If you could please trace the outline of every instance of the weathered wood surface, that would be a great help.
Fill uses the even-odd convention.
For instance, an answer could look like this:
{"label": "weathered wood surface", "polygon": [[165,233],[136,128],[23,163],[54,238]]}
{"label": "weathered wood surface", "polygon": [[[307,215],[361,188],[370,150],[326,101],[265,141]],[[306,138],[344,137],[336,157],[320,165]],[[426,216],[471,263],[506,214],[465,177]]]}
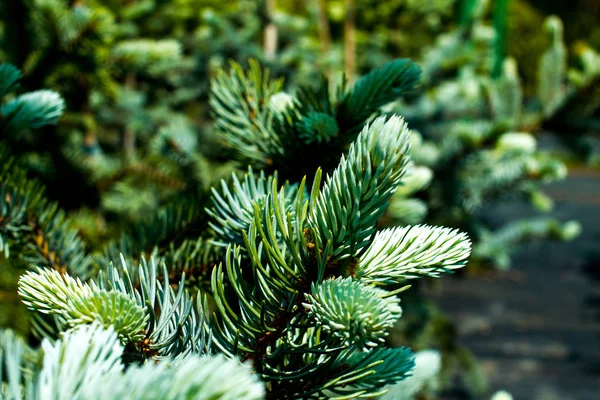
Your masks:
{"label": "weathered wood surface", "polygon": [[[582,236],[570,243],[548,243],[526,248],[515,256],[512,270],[483,277],[470,277],[463,279],[445,279],[441,289],[431,295],[442,309],[451,315],[458,328],[460,342],[468,346],[478,358],[487,374],[492,390],[506,389],[518,400],[600,400],[600,171],[576,169],[566,181],[549,186],[547,192],[556,200],[555,215],[562,220],[579,219],[583,227]],[[508,202],[487,213],[493,223],[499,224],[516,217],[534,215],[530,210],[517,202]]]}

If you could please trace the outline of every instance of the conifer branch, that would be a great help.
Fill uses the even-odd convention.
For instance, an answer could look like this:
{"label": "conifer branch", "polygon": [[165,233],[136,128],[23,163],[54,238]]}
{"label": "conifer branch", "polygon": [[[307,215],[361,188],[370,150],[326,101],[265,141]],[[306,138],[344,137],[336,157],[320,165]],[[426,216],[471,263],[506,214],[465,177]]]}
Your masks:
{"label": "conifer branch", "polygon": [[355,277],[360,281],[381,285],[402,283],[409,279],[419,278],[423,276],[438,277],[442,273],[448,273],[455,269],[463,267],[471,250],[471,243],[465,234],[448,228],[425,226],[404,227],[384,230],[377,233],[372,242],[358,262],[354,270],[350,271],[351,276]]}
{"label": "conifer branch", "polygon": [[358,252],[367,245],[371,236],[375,231],[375,224],[382,215],[386,205],[398,186],[406,170],[408,160],[407,153],[409,148],[408,137],[408,128],[401,118],[393,116],[387,121],[381,117],[365,127],[349,151],[347,159],[343,156],[340,165],[326,181],[320,194],[311,206],[311,213],[309,219],[312,229],[319,233],[321,242],[330,246],[330,257],[342,260]]}
{"label": "conifer branch", "polygon": [[[5,144],[21,140],[22,136],[29,130],[56,123],[63,111],[64,101],[57,93],[49,91],[38,91],[19,95],[0,106],[0,134],[5,141],[0,148],[0,249],[8,257],[11,246],[18,249],[20,258],[30,265],[46,266],[61,271],[69,271],[85,279],[90,272],[90,257],[86,254],[84,244],[69,223],[63,211],[59,209],[57,204],[44,199],[44,187],[38,182],[29,178],[23,166],[12,156],[10,147]],[[10,64],[0,64],[0,97],[16,89],[21,78],[20,71]]]}
{"label": "conifer branch", "polygon": [[[390,239],[377,239],[375,224],[400,183],[408,162],[408,130],[399,117],[380,117],[365,128],[325,185],[320,187],[320,171],[316,173],[311,195],[305,195],[303,180],[293,197],[272,178],[247,174],[246,189],[269,181],[273,188],[268,193],[264,187],[260,190],[243,190],[239,181],[237,192],[245,196],[229,195],[227,209],[243,209],[252,218],[243,232],[243,245],[230,245],[227,249],[226,262],[213,270],[212,287],[217,310],[213,318],[213,337],[216,347],[228,355],[252,361],[257,372],[268,381],[271,389],[266,398],[319,398],[323,396],[375,394],[384,392],[383,385],[403,379],[412,366],[411,354],[403,349],[384,350],[378,346],[400,314],[400,307],[389,290],[408,277],[417,277],[461,267],[471,249],[464,235],[441,230],[436,236],[418,227],[412,231],[415,239],[399,245]],[[375,259],[381,248],[389,246],[388,256],[381,266]],[[398,255],[415,243],[404,262]],[[354,267],[363,279],[355,275],[342,279]],[[367,377],[379,372],[381,379],[374,381]],[[249,201],[253,201],[252,214],[245,206]],[[405,264],[404,275],[395,273]],[[381,289],[371,288],[373,284],[382,285]],[[344,190],[355,186],[356,192]],[[448,250],[447,258],[439,256]]]}
{"label": "conifer branch", "polygon": [[311,176],[315,169],[320,166],[329,171],[336,165],[339,157],[354,140],[369,118],[378,114],[381,107],[406,92],[412,90],[418,81],[420,72],[419,68],[408,60],[396,60],[366,75],[349,88],[339,87],[335,96],[329,92],[329,84],[325,78],[312,87],[299,87],[295,97],[274,94],[281,89],[282,81],[268,81],[268,72],[261,74],[257,62],[252,62],[250,72],[244,73],[239,64],[233,64],[230,74],[221,73],[211,86],[211,105],[215,114],[217,128],[223,132],[227,143],[238,155],[239,159],[270,170],[278,170],[283,177],[298,181],[305,175]]}
{"label": "conifer branch", "polygon": [[192,355],[174,364],[162,363],[147,363],[141,366],[133,365],[124,370],[121,360],[126,351],[112,327],[105,328],[96,323],[78,327],[65,333],[61,338],[54,342],[44,339],[39,363],[34,364],[27,361],[23,342],[9,331],[0,331],[0,366],[6,365],[6,373],[0,367],[0,376],[8,383],[0,387],[0,394],[4,398],[16,399],[41,400],[49,397],[89,400],[100,398],[110,400],[141,398],[150,396],[163,399],[190,398],[224,400],[230,399],[249,400],[259,400],[264,398],[264,384],[258,380],[249,367],[241,364],[236,360],[229,360],[221,356],[204,356]]}
{"label": "conifer branch", "polygon": [[[113,327],[124,344],[130,345],[137,350],[126,356],[133,358],[130,362],[140,357],[149,358],[183,358],[188,354],[205,352],[208,347],[209,334],[204,320],[205,306],[202,298],[198,296],[196,305],[192,298],[184,289],[184,275],[178,285],[177,293],[170,285],[166,266],[160,273],[154,260],[149,263],[142,259],[135,278],[123,259],[121,268],[112,267],[98,280],[85,283],[71,277],[67,274],[47,269],[40,269],[36,272],[29,272],[22,276],[19,282],[19,292],[28,308],[35,313],[37,334],[56,337],[60,333],[71,328],[98,322],[105,327]],[[52,317],[51,321],[44,320],[39,314],[45,314]],[[161,273],[162,279],[157,279]]]}

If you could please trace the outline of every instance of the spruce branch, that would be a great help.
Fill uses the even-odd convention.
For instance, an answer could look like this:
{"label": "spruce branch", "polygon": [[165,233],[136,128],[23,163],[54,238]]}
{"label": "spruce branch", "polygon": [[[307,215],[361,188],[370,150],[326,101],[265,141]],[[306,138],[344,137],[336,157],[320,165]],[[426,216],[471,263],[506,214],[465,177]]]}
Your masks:
{"label": "spruce branch", "polygon": [[[243,232],[244,248],[248,253],[243,255],[241,246],[228,246],[226,257],[226,276],[221,265],[214,269],[212,279],[212,288],[221,318],[214,323],[219,327],[214,334],[214,342],[224,353],[233,355],[240,351],[247,352],[246,358],[253,358],[260,363],[268,348],[285,333],[285,328],[298,314],[302,292],[309,289],[309,272],[307,267],[312,267],[303,222],[306,217],[308,202],[304,193],[304,180],[295,192],[295,197],[290,199],[285,186],[277,190],[277,182],[273,179],[271,191],[265,198],[253,203],[253,218],[247,232]],[[245,299],[234,307],[229,304],[223,283],[225,276],[239,299]],[[255,269],[253,283],[246,283],[242,266],[249,260]],[[238,338],[237,329],[244,329],[245,335]],[[240,306],[240,315],[234,310]]]}
{"label": "spruce branch", "polygon": [[250,71],[244,74],[240,66],[235,63],[229,75],[222,72],[212,85],[211,102],[219,130],[224,132],[226,144],[235,151],[240,159],[269,170],[278,170],[283,177],[300,181],[304,175],[312,174],[319,165],[329,172],[336,165],[339,156],[356,137],[363,126],[370,118],[379,114],[381,107],[414,87],[419,79],[419,68],[408,60],[396,60],[366,75],[350,88],[342,85],[335,94],[330,93],[328,80],[323,77],[313,86],[301,86],[293,97],[277,93],[281,86],[281,81],[268,81],[268,70],[263,75],[255,62],[251,62]]}
{"label": "spruce branch", "polygon": [[[23,174],[11,179],[12,184],[1,190],[12,191],[0,220],[0,232],[6,243],[23,233],[36,232],[30,241],[54,269],[42,268],[26,274],[19,283],[19,293],[34,316],[36,333],[44,335],[44,360],[32,371],[32,379],[12,373],[34,400],[45,390],[67,398],[154,398],[247,399],[301,399],[371,397],[383,394],[389,385],[405,379],[415,364],[410,350],[384,348],[386,333],[402,315],[395,287],[410,278],[437,275],[463,266],[471,246],[466,236],[443,228],[413,227],[377,232],[377,222],[401,184],[409,165],[409,130],[398,116],[378,116],[384,103],[415,86],[419,70],[407,60],[396,61],[364,77],[352,88],[342,87],[332,96],[327,82],[314,88],[301,88],[295,98],[281,93],[281,81],[271,81],[253,60],[248,73],[236,65],[213,81],[211,101],[217,120],[216,128],[241,159],[269,169],[221,182],[221,190],[212,189],[212,204],[206,211],[211,221],[203,222],[204,204],[180,204],[160,210],[156,216],[124,233],[121,240],[108,245],[98,266],[100,275],[86,282],[77,277],[91,275],[89,264],[71,265],[83,252],[69,230],[58,230],[66,224],[58,208],[39,199],[40,208],[20,206],[30,197],[36,199],[34,189],[22,186]],[[175,166],[198,165],[194,132],[174,133],[180,126],[171,124],[156,136],[149,149],[153,160],[166,154],[173,162],[160,171],[172,172]],[[113,56],[137,69],[173,55],[171,46],[165,55],[131,42],[114,49]],[[298,185],[280,184],[274,168],[285,167],[278,177],[313,172],[322,160],[326,177],[321,188],[322,169],[317,169],[308,194],[306,177]],[[190,294],[185,286],[190,274],[203,286],[210,274],[214,314],[208,322],[208,300],[202,293]],[[251,363],[254,369],[222,356],[207,356],[212,345],[226,356]],[[62,42],[79,42],[79,29],[64,33]],[[51,252],[54,247],[64,248],[70,263],[65,263]],[[21,364],[19,349],[11,351],[11,369]],[[93,18],[83,12],[80,20],[84,26]],[[23,220],[28,224],[2,224],[8,221]],[[460,137],[464,149],[472,138]],[[210,236],[200,235],[208,224]],[[153,257],[146,263],[144,254]]]}
{"label": "spruce branch", "polygon": [[[4,398],[16,400],[75,399],[84,400],[101,399],[114,400],[141,398],[175,400],[185,398],[205,400],[258,400],[264,398],[265,386],[251,371],[250,367],[220,356],[204,356],[192,355],[176,363],[146,363],[140,366],[134,365],[124,370],[122,359],[127,350],[119,341],[118,335],[111,327],[105,328],[95,322],[66,332],[55,343],[45,338],[42,344],[43,356],[40,363],[28,363],[25,356],[23,342],[9,331],[0,331],[0,376],[7,377],[7,385],[0,386],[0,393]],[[21,372],[25,367],[30,371],[26,375]],[[2,370],[3,365],[8,367],[5,375]]]}
{"label": "spruce branch", "polygon": [[333,363],[333,368],[338,368],[342,371],[326,376],[329,382],[318,392],[321,396],[325,395],[330,398],[344,399],[348,396],[379,396],[387,392],[386,386],[403,380],[408,377],[414,366],[414,357],[410,350],[403,348],[377,348],[366,352],[356,352],[342,353],[338,359]]}
{"label": "spruce branch", "polygon": [[71,319],[68,324],[73,325],[89,324],[97,320],[104,327],[112,326],[119,336],[121,340],[125,341],[138,342],[144,338],[144,331],[149,317],[145,309],[124,293],[115,292],[95,291],[90,296],[75,298],[70,305],[68,313]]}
{"label": "spruce branch", "polygon": [[313,284],[310,293],[305,294],[307,302],[302,304],[309,312],[309,317],[313,318],[318,326],[323,326],[325,331],[339,337],[347,347],[355,347],[365,351],[371,347],[379,346],[383,342],[387,332],[401,316],[401,310],[398,299],[383,290],[362,285],[359,281],[349,278],[343,279],[339,278],[334,280],[326,280],[319,285]]}
{"label": "spruce branch", "polygon": [[567,89],[565,85],[565,81],[567,69],[567,50],[563,40],[563,25],[561,20],[555,16],[551,16],[544,22],[544,27],[551,41],[551,46],[544,53],[540,61],[538,73],[538,95],[542,105],[544,116],[549,117],[559,109],[567,97]]}
{"label": "spruce branch", "polygon": [[[265,390],[264,385],[248,366],[240,363],[234,359],[228,359],[220,355],[199,357],[194,355],[187,358],[174,366],[148,363],[142,366],[132,366],[123,374],[109,376],[108,382],[98,388],[96,393],[98,397],[112,400],[145,398],[174,400],[184,398],[190,398],[202,400],[263,400]],[[133,386],[130,382],[137,382]]]}
{"label": "spruce branch", "polygon": [[180,237],[185,237],[186,230],[192,229],[201,214],[201,209],[190,202],[178,202],[170,204],[165,207],[159,209],[152,217],[138,224],[130,226],[121,236],[119,241],[111,242],[105,249],[105,254],[113,260],[119,260],[119,254],[124,254],[128,256],[137,257],[142,253],[151,251],[155,247],[161,248]]}
{"label": "spruce branch", "polygon": [[269,106],[270,98],[281,90],[282,84],[281,80],[270,81],[268,69],[262,72],[257,60],[250,60],[250,69],[246,74],[238,63],[231,63],[231,70],[228,74],[223,71],[211,82],[211,91],[210,104],[215,115],[216,127],[223,135],[228,144],[244,158],[259,166],[267,166],[271,154],[280,152],[278,140],[271,128],[273,116]]}
{"label": "spruce branch", "polygon": [[378,232],[364,254],[360,258],[354,270],[349,273],[365,284],[390,285],[402,283],[409,279],[419,278],[425,276],[438,277],[443,273],[448,273],[465,265],[471,250],[471,242],[465,234],[452,229],[422,225],[410,227],[401,227],[388,229]]}
{"label": "spruce branch", "polygon": [[24,389],[27,385],[27,377],[25,371],[27,353],[33,352],[27,346],[21,338],[9,330],[0,330],[0,397],[9,400],[20,400],[24,398]]}
{"label": "spruce branch", "polygon": [[79,277],[85,278],[89,275],[91,259],[86,253],[84,244],[70,224],[63,211],[59,209],[56,203],[48,202],[44,197],[44,187],[38,182],[28,178],[26,172],[10,154],[8,148],[0,145],[0,195],[0,248],[9,256],[9,249],[13,247],[19,250],[19,255],[22,260],[29,265],[46,266],[62,271],[69,271]]}
{"label": "spruce branch", "polygon": [[[43,126],[55,124],[62,115],[65,107],[64,99],[56,92],[49,90],[38,90],[32,92],[21,94],[14,97],[3,103],[0,107],[0,132],[4,140],[18,141],[23,139],[23,134],[25,130],[39,128]],[[20,79],[22,78],[21,72],[14,66],[10,64],[0,64],[0,99],[10,92],[18,88]]]}
{"label": "spruce branch", "polygon": [[116,62],[123,65],[127,68],[133,69],[137,71],[147,71],[160,70],[161,67],[175,65],[182,62],[182,54],[183,50],[181,44],[175,40],[171,39],[154,40],[146,39],[121,40],[112,50],[112,56]]}
{"label": "spruce branch", "polygon": [[5,63],[6,64],[0,64],[0,98],[4,96],[10,92],[18,87],[18,82],[21,78],[21,73],[19,69],[13,65]]}
{"label": "spruce branch", "polygon": [[[19,282],[19,293],[27,307],[35,313],[37,333],[56,337],[59,333],[77,326],[98,323],[116,330],[123,343],[133,345],[139,354],[134,352],[133,357],[158,358],[181,358],[190,353],[202,353],[207,350],[209,333],[204,319],[205,305],[201,296],[194,302],[191,297],[184,289],[184,276],[179,283],[177,293],[170,287],[167,268],[162,267],[162,279],[157,279],[158,267],[153,259],[148,263],[142,259],[137,274],[137,279],[132,279],[124,259],[121,269],[112,266],[107,270],[107,275],[96,282],[84,283],[64,273],[49,269],[40,269],[36,272],[29,272],[22,276]],[[53,318],[49,321],[40,318],[37,313],[49,315]]]}
{"label": "spruce branch", "polygon": [[[84,244],[71,227],[63,211],[59,209],[57,204],[47,201],[44,197],[44,187],[38,182],[29,178],[25,169],[12,155],[11,148],[2,144],[0,152],[0,249],[8,258],[10,247],[14,247],[19,250],[21,259],[27,263],[40,266],[47,266],[64,271],[69,270],[79,276],[86,277],[89,273],[90,260],[85,251]],[[55,92],[45,90],[18,95],[0,106],[0,134],[7,143],[22,140],[27,130],[55,123],[62,114],[65,101]],[[0,98],[17,87],[21,76],[20,71],[10,64],[0,64]]]}
{"label": "spruce branch", "polygon": [[541,239],[568,241],[572,240],[580,234],[581,230],[581,225],[576,221],[570,221],[562,223],[553,218],[540,217],[526,219],[520,220],[507,224],[496,231],[483,230],[479,232],[480,238],[478,242],[474,247],[473,252],[477,258],[490,261],[496,267],[500,269],[509,269],[511,262],[510,257],[515,248],[519,245]]}
{"label": "spruce branch", "polygon": [[[257,177],[250,166],[242,181],[234,174],[232,174],[231,189],[225,180],[221,180],[221,195],[216,189],[212,187],[212,201],[213,205],[211,209],[207,209],[207,213],[213,218],[209,224],[215,232],[214,244],[225,246],[230,243],[237,244],[243,243],[243,232],[248,230],[253,217],[255,203],[262,207],[268,194],[272,193],[273,189],[278,191],[277,174],[266,177],[262,170]],[[284,188],[287,205],[296,194],[297,187],[286,182]]]}
{"label": "spruce branch", "polygon": [[51,269],[45,269],[39,268],[37,272],[28,271],[20,278],[19,287],[19,294],[28,308],[44,314],[62,314],[64,310],[68,310],[73,299],[84,298],[92,294],[95,289],[88,284],[83,283],[78,279]]}
{"label": "spruce branch", "polygon": [[55,124],[62,114],[64,109],[64,101],[60,95],[55,92],[48,90],[41,90],[21,95],[3,104],[0,108],[0,114],[2,118],[3,128],[7,130],[19,132],[25,129],[42,127],[43,125]]}
{"label": "spruce branch", "polygon": [[407,153],[409,147],[407,126],[401,118],[393,116],[388,120],[384,117],[377,118],[374,122],[366,126],[350,149],[347,157],[342,157],[340,165],[327,180],[317,198],[312,201],[309,222],[312,229],[319,234],[321,243],[331,247],[330,256],[341,260],[352,256],[368,245],[370,238],[375,233],[375,223],[382,215],[388,202],[398,186],[406,170],[408,160]]}
{"label": "spruce branch", "polygon": [[414,89],[420,80],[420,67],[409,59],[397,59],[379,68],[373,70],[356,82],[344,95],[338,107],[337,118],[342,131],[360,130],[364,122],[381,107],[399,98]]}
{"label": "spruce branch", "polygon": [[[159,267],[156,259],[151,258],[148,263],[143,257],[138,264],[137,272],[133,274],[127,262],[122,256],[120,267],[110,266],[106,271],[106,276],[99,280],[99,286],[101,290],[122,292],[136,301],[139,306],[144,308],[149,317],[144,330],[144,338],[139,344],[142,357],[160,359],[182,359],[191,353],[200,354],[207,352],[209,345],[211,332],[206,320],[207,310],[206,299],[198,293],[194,299],[185,288],[185,274],[180,275],[172,287],[169,278],[169,271],[164,263]],[[173,287],[177,288],[176,292]]]}
{"label": "spruce branch", "polygon": [[119,372],[121,368],[120,359],[123,353],[123,349],[120,344],[117,336],[111,328],[105,330],[98,324],[82,326],[75,330],[66,332],[63,337],[52,344],[48,339],[44,339],[42,346],[43,354],[43,367],[40,372],[38,385],[36,385],[34,398],[43,398],[48,395],[51,399],[84,398],[90,394],[89,390],[101,386],[106,375]]}
{"label": "spruce branch", "polygon": [[[387,330],[400,315],[400,308],[389,287],[373,288],[379,278],[361,280],[354,277],[340,278],[357,267],[370,248],[374,259],[378,253],[377,247],[390,247],[387,267],[381,269],[380,285],[394,286],[403,280],[394,272],[402,267],[401,251],[412,246],[391,240],[377,241],[376,222],[399,185],[408,163],[408,129],[399,117],[380,117],[366,127],[321,189],[321,170],[316,173],[310,195],[306,196],[304,179],[291,199],[273,178],[269,183],[273,188],[261,190],[255,198],[247,189],[243,198],[231,196],[227,209],[247,210],[247,227],[242,231],[243,245],[228,245],[224,263],[214,269],[211,286],[217,308],[212,322],[214,344],[225,354],[252,361],[255,369],[269,384],[268,398],[289,399],[376,395],[385,392],[384,386],[403,379],[413,366],[411,353],[403,349],[388,350],[380,347]],[[450,269],[462,266],[470,249],[465,236],[457,233],[435,235],[417,227],[414,232],[412,259],[433,266],[419,265],[421,274],[437,275],[444,268]],[[437,245],[439,252],[451,251],[447,260],[434,251]],[[375,260],[367,264],[376,270]],[[242,207],[247,201],[253,208]]]}

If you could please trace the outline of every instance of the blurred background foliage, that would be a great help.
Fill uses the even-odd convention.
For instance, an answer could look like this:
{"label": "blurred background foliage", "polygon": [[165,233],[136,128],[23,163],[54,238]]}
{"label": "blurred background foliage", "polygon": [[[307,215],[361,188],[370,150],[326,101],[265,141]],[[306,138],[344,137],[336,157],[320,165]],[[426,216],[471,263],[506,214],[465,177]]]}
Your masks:
{"label": "blurred background foliage", "polygon": [[[44,195],[66,212],[62,222],[87,244],[84,253],[99,263],[123,253],[158,255],[187,271],[210,265],[212,256],[197,249],[205,247],[200,234],[206,227],[204,212],[210,186],[245,167],[235,146],[213,121],[231,113],[214,108],[215,77],[230,69],[231,59],[247,69],[251,58],[270,70],[271,77],[284,79],[279,89],[291,97],[316,86],[315,96],[330,97],[343,75],[351,83],[399,58],[412,58],[423,68],[420,86],[385,105],[383,111],[402,114],[416,132],[413,145],[415,166],[405,188],[396,195],[381,225],[430,223],[456,227],[468,232],[475,244],[470,271],[509,267],[511,254],[526,240],[572,240],[580,233],[577,221],[561,221],[550,216],[553,201],[542,191],[545,183],[566,178],[567,165],[584,164],[597,168],[600,121],[600,4],[594,0],[553,1],[523,0],[236,0],[20,0],[0,3],[0,63],[11,63],[23,71],[17,95],[49,88],[64,98],[64,113],[58,124],[15,130],[3,123],[0,138],[10,154],[17,157],[29,177],[45,187]],[[436,348],[444,354],[445,386],[450,386],[458,369],[468,371],[468,386],[476,393],[485,391],[485,381],[469,351],[455,343],[452,323],[432,304],[417,298],[403,298],[406,315],[392,340],[419,349]],[[4,257],[0,274],[0,324],[27,332],[27,315],[18,305],[14,282],[30,261]],[[543,217],[508,222],[502,229],[493,231],[482,216],[487,205],[517,197],[526,199]],[[539,144],[540,133],[550,131],[567,144],[568,151],[549,150]],[[315,130],[338,129],[335,122],[321,116],[313,121]],[[293,170],[296,165],[270,165],[270,169]],[[272,96],[266,96],[256,110],[263,112]],[[329,148],[335,160],[346,148]]]}

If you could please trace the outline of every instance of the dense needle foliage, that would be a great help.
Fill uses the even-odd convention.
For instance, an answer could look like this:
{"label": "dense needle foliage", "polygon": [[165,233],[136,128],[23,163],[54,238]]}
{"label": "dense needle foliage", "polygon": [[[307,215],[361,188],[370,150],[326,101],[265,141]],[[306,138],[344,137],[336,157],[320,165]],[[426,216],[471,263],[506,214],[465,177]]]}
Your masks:
{"label": "dense needle foliage", "polygon": [[[0,298],[22,305],[0,313],[21,331],[0,330],[0,397],[10,399],[279,399],[362,398],[411,399],[432,389],[431,382],[466,351],[454,344],[437,350],[408,349],[439,314],[420,298],[417,279],[439,277],[470,265],[508,268],[511,254],[526,240],[572,239],[579,234],[579,224],[547,217],[514,221],[495,231],[482,220],[482,210],[507,198],[523,198],[545,213],[553,206],[542,185],[566,177],[567,167],[556,155],[540,148],[536,134],[543,129],[576,132],[589,161],[595,160],[586,133],[597,124],[600,55],[583,43],[573,55],[565,45],[561,20],[550,16],[541,30],[548,40],[538,58],[536,83],[522,82],[519,61],[505,54],[507,2],[475,0],[328,2],[173,0],[23,0],[0,5]],[[419,315],[416,331],[402,324],[405,314]],[[399,331],[413,343],[396,343],[389,338]]]}

